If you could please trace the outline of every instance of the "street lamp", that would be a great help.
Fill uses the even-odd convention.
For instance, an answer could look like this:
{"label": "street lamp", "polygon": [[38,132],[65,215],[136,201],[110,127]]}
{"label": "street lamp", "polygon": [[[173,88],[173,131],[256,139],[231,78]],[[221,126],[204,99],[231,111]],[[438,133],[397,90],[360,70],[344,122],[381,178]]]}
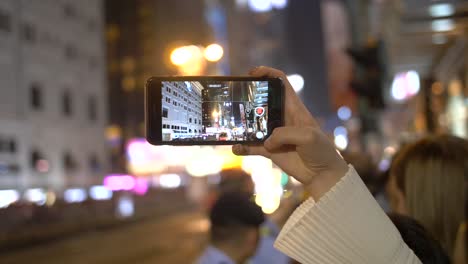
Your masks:
{"label": "street lamp", "polygon": [[203,57],[202,49],[200,47],[193,45],[178,47],[172,51],[170,57],[172,64],[179,67],[178,68],[181,74],[186,75],[197,75],[201,74],[204,70],[206,63]]}
{"label": "street lamp", "polygon": [[190,51],[187,46],[182,46],[184,47],[179,47],[175,49],[171,52],[170,58],[172,63],[177,66],[180,66],[187,63],[190,59],[192,55]]}
{"label": "street lamp", "polygon": [[208,46],[207,46],[204,51],[204,55],[205,59],[211,62],[215,62],[219,61],[222,57],[224,52],[222,47],[218,44],[212,44]]}

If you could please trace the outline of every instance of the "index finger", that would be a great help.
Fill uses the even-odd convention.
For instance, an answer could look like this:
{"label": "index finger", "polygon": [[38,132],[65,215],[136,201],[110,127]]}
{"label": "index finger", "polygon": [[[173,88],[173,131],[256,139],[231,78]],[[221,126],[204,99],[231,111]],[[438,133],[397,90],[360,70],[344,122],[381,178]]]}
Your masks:
{"label": "index finger", "polygon": [[260,66],[253,69],[249,72],[250,75],[256,77],[261,77],[280,78],[284,84],[285,90],[285,108],[286,112],[285,123],[287,125],[306,125],[319,126],[294,90],[292,86],[289,82],[286,75],[283,71],[269,67],[264,66]]}
{"label": "index finger", "polygon": [[[297,97],[297,99],[299,99],[297,95],[287,78],[287,75],[282,71],[274,68],[263,66],[259,66],[249,71],[249,75],[256,77],[262,77],[279,78],[281,79],[285,86],[286,98],[287,101],[291,100],[295,100],[293,98]],[[293,102],[287,102],[288,104],[293,103],[297,103],[292,101]]]}
{"label": "index finger", "polygon": [[255,77],[263,77],[280,78],[284,80],[282,81],[286,81],[288,79],[287,78],[286,74],[282,71],[274,68],[264,66],[260,66],[253,69],[249,72],[249,74]]}

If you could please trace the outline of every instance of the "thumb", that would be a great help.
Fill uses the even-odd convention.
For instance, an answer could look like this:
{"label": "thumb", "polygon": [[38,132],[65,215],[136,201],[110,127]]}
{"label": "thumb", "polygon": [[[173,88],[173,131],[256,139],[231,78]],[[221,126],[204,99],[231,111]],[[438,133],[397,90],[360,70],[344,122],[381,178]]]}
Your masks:
{"label": "thumb", "polygon": [[266,150],[270,151],[278,149],[286,145],[295,145],[295,146],[308,144],[313,143],[316,139],[318,134],[317,128],[311,127],[279,127],[274,129],[270,137],[264,142],[264,146]]}
{"label": "thumb", "polygon": [[254,155],[260,155],[265,157],[270,158],[271,155],[270,154],[263,146],[253,146],[237,144],[235,145],[233,145],[232,150],[235,155],[243,156]]}

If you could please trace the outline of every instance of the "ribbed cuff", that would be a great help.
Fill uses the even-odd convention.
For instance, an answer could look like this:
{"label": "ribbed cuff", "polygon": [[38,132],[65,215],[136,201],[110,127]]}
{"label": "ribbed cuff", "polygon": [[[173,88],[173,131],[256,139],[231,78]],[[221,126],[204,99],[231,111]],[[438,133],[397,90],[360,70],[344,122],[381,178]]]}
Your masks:
{"label": "ribbed cuff", "polygon": [[377,203],[352,166],[350,166],[347,174],[328,192],[317,202],[312,199],[307,200],[290,217],[280,233],[275,243],[277,249],[304,264],[315,263],[395,263],[421,263],[402,240],[398,231],[390,220]]}

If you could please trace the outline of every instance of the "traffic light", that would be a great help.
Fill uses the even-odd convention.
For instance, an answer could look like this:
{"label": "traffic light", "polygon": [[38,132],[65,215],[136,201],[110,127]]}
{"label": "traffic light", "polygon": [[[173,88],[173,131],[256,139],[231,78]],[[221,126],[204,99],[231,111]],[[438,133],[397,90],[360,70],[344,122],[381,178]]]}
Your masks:
{"label": "traffic light", "polygon": [[380,41],[369,41],[365,46],[353,49],[348,49],[347,52],[353,60],[356,66],[356,71],[352,82],[351,83],[351,87],[358,96],[366,101],[367,105],[372,109],[383,109],[385,105],[383,93],[384,79],[385,74],[384,65],[381,58],[382,50],[382,45]]}

